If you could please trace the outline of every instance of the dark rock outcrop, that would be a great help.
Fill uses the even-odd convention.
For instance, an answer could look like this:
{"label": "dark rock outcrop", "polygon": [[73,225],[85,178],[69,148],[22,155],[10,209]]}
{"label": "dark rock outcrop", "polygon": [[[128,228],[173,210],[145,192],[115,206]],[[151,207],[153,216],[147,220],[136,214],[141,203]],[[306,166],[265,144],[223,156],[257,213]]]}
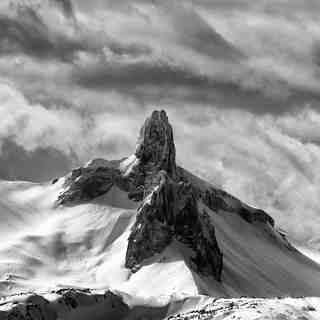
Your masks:
{"label": "dark rock outcrop", "polygon": [[248,206],[244,204],[239,200],[230,195],[224,191],[219,189],[209,188],[204,191],[199,191],[200,197],[205,205],[212,210],[215,211],[223,210],[224,211],[233,212],[237,214],[242,218],[249,223],[252,223],[256,221],[264,223],[269,223],[274,228],[274,221],[272,217],[262,210],[253,208]]}
{"label": "dark rock outcrop", "polygon": [[151,116],[147,119],[141,129],[134,155],[138,161],[131,169],[129,174],[124,174],[120,169],[121,161],[109,161],[98,159],[93,161],[87,166],[74,169],[70,175],[66,177],[64,186],[65,190],[60,195],[58,199],[58,204],[68,204],[76,202],[87,201],[95,198],[109,191],[113,185],[115,185],[128,193],[129,198],[140,202],[147,195],[154,185],[154,176],[161,170],[165,170],[172,179],[177,179],[177,172],[175,158],[175,147],[173,137],[173,131],[165,111],[154,111]]}
{"label": "dark rock outcrop", "polygon": [[160,253],[170,244],[173,239],[180,241],[192,250],[189,262],[192,269],[202,274],[214,276],[218,280],[220,280],[222,268],[222,254],[218,246],[215,235],[214,227],[207,214],[199,210],[196,197],[193,192],[191,184],[183,182],[176,182],[171,179],[165,171],[160,171],[157,176],[158,184],[142,205],[139,210],[137,218],[130,235],[126,257],[126,266],[134,271],[138,269],[144,260],[151,257],[156,253]]}
{"label": "dark rock outcrop", "polygon": [[215,212],[224,211],[231,212],[238,215],[243,219],[249,223],[258,222],[265,223],[269,223],[273,228],[275,224],[273,218],[264,211],[263,210],[254,208],[247,205],[235,197],[228,193],[223,190],[214,187],[203,181],[199,178],[194,176],[181,167],[178,167],[178,172],[180,179],[188,181],[192,184],[194,191],[198,199],[204,203],[207,207]]}
{"label": "dark rock outcrop", "polygon": [[173,131],[165,111],[154,111],[151,116],[152,117],[147,118],[141,129],[135,153],[136,157],[140,160],[140,164],[148,175],[148,171],[155,172],[162,170],[166,171],[169,176],[174,179],[177,177],[175,157],[175,146],[173,136]]}
{"label": "dark rock outcrop", "polygon": [[70,319],[88,319],[93,316],[96,318],[119,319],[127,319],[134,310],[130,308],[123,300],[122,296],[116,294],[110,291],[102,293],[94,293],[89,290],[73,289],[68,288],[50,292],[50,294],[56,297],[54,300],[50,301],[39,295],[33,294],[21,294],[21,297],[13,297],[7,303],[10,307],[0,311],[0,319],[21,320],[47,320]]}
{"label": "dark rock outcrop", "polygon": [[161,253],[174,239],[188,247],[192,253],[188,259],[191,268],[202,274],[211,275],[220,281],[222,268],[222,255],[216,239],[214,226],[209,215],[200,207],[199,202],[214,212],[233,212],[249,223],[260,222],[274,226],[274,220],[263,211],[247,206],[239,200],[222,190],[215,188],[177,166],[175,160],[176,154],[172,128],[164,111],[154,111],[141,128],[135,152],[132,156],[118,161],[109,161],[101,159],[94,160],[84,167],[73,170],[65,179],[64,188],[58,199],[58,204],[66,204],[88,201],[108,192],[114,186],[128,193],[128,198],[141,203],[138,212],[136,221],[132,228],[129,238],[125,266],[133,271],[139,270],[145,259],[151,258],[155,253]]}
{"label": "dark rock outcrop", "polygon": [[58,204],[68,204],[76,202],[87,201],[97,197],[109,191],[114,184],[120,181],[120,171],[112,167],[89,167],[78,168],[73,170],[70,175],[66,179],[64,185],[65,191],[59,195],[58,200]]}

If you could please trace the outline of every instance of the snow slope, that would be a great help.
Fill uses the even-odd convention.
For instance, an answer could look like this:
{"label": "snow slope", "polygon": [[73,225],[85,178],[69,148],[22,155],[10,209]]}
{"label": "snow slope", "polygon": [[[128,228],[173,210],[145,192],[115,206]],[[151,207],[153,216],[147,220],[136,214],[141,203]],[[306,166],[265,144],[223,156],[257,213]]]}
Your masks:
{"label": "snow slope", "polygon": [[320,264],[320,250],[309,245],[308,244],[294,243],[294,246],[302,253],[306,256],[317,263]]}
{"label": "snow slope", "polygon": [[30,293],[15,295],[0,299],[0,320],[14,319],[55,320],[61,319],[68,320],[100,320],[104,319],[113,320],[142,320],[146,319],[185,320],[298,320],[318,320],[320,315],[320,298],[306,298],[260,299],[256,298],[226,299],[218,299],[205,296],[192,296],[181,299],[172,298],[170,302],[155,303],[151,301],[139,301],[127,295],[108,291],[101,293],[91,290],[62,289],[45,293],[41,295]]}
{"label": "snow slope", "polygon": [[201,277],[190,270],[184,258],[188,250],[181,244],[174,242],[163,252],[146,261],[141,269],[133,274],[124,267],[127,242],[131,226],[135,220],[137,203],[129,200],[126,193],[114,187],[106,194],[88,203],[65,207],[55,207],[55,201],[63,185],[63,178],[55,184],[38,184],[22,182],[0,182],[1,215],[0,220],[1,236],[0,259],[0,296],[5,296],[23,291],[46,291],[63,287],[88,288],[106,290],[110,288],[138,297],[167,301],[174,295],[180,297],[201,294],[230,297],[247,296],[269,297],[278,296],[315,296],[320,295],[320,266],[293,249],[289,249],[272,229],[261,223],[249,224],[234,213],[224,212],[214,212],[199,203],[209,213],[216,228],[217,239],[224,254],[224,266],[221,284],[211,278]]}
{"label": "snow slope", "polygon": [[306,298],[294,299],[290,298],[278,299],[255,299],[251,298],[231,299],[212,299],[208,298],[205,302],[191,308],[191,310],[185,310],[181,312],[181,310],[175,314],[170,315],[167,319],[174,320],[235,320],[233,319],[240,320],[318,320],[320,317],[320,298]]}
{"label": "snow slope", "polygon": [[[116,288],[134,294],[146,296],[159,295],[164,294],[167,298],[173,291],[197,294],[197,289],[193,282],[191,273],[185,264],[179,252],[174,248],[168,248],[165,253],[173,260],[166,263],[156,263],[145,267],[141,273],[131,275],[129,270],[124,268],[124,262],[130,228],[135,219],[137,203],[130,201],[125,193],[114,187],[105,195],[89,203],[75,206],[56,208],[54,204],[61,187],[60,183],[53,185],[45,185],[15,182],[0,182],[0,197],[2,201],[1,213],[0,282],[0,297],[23,291],[44,291],[59,287],[68,287],[97,288],[101,289]],[[156,282],[163,283],[160,287],[156,287]],[[171,272],[172,278],[167,278]],[[181,276],[175,277],[180,272]],[[155,280],[150,282],[150,278]]]}
{"label": "snow slope", "polygon": [[319,295],[320,285],[320,266],[293,248],[288,248],[286,243],[281,241],[279,237],[269,225],[265,225],[258,222],[251,224],[247,223],[237,215],[227,212],[221,212],[217,213],[211,212],[211,216],[216,229],[217,239],[219,239],[219,244],[224,255],[224,266],[222,283],[229,296],[252,296],[261,297],[284,296]]}

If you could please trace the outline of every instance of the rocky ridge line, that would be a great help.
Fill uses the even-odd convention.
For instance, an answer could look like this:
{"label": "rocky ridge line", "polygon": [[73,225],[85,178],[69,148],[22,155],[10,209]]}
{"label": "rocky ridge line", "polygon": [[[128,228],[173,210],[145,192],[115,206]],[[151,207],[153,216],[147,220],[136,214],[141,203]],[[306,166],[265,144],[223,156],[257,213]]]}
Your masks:
{"label": "rocky ridge line", "polygon": [[133,227],[129,238],[126,259],[126,267],[136,271],[144,260],[150,258],[156,253],[161,253],[174,239],[191,248],[194,253],[190,258],[189,262],[192,269],[201,274],[209,276],[214,276],[217,280],[221,281],[222,263],[222,254],[219,248],[215,235],[214,226],[210,223],[208,215],[203,211],[199,210],[196,197],[195,197],[190,183],[181,182],[176,182],[171,179],[165,171],[160,171],[157,176],[159,182],[155,188],[144,202],[138,211],[137,219]]}
{"label": "rocky ridge line", "polygon": [[42,295],[34,293],[23,293],[12,296],[6,297],[0,300],[0,320],[44,320],[79,319],[143,319],[151,315],[151,319],[164,319],[168,310],[168,305],[162,307],[154,308],[146,306],[129,306],[125,301],[124,297],[119,293],[113,292],[109,290],[104,292],[99,293],[88,289],[76,289],[66,288],[44,293]]}
{"label": "rocky ridge line", "polygon": [[229,211],[239,215],[249,223],[260,222],[274,225],[273,219],[263,211],[251,208],[222,190],[217,189],[211,186],[204,187],[196,182],[196,178],[183,169],[176,165],[176,154],[172,128],[166,114],[163,110],[153,112],[142,126],[134,154],[127,158],[115,161],[95,160],[83,167],[75,169],[65,179],[65,187],[56,202],[60,205],[71,205],[90,200],[108,192],[114,186],[128,193],[128,198],[141,203],[129,237],[126,258],[126,267],[135,272],[143,265],[143,261],[164,250],[174,239],[191,249],[192,253],[187,261],[192,269],[201,274],[212,276],[220,282],[223,265],[222,253],[219,248],[215,233],[214,226],[206,212],[199,208],[199,200],[213,211]]}

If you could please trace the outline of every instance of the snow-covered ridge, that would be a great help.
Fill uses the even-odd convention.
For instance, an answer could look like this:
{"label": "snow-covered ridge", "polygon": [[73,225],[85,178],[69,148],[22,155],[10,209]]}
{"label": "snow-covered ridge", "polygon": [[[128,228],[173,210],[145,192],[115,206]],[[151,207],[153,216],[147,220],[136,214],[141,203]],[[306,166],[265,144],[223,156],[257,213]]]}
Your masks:
{"label": "snow-covered ridge", "polygon": [[167,317],[166,320],[221,320],[219,319],[230,320],[236,319],[239,320],[272,320],[276,319],[287,320],[315,320],[320,318],[320,298],[308,298],[292,299],[294,298],[272,299],[242,298],[240,299],[213,299],[213,301],[195,308],[189,311],[180,313]]}
{"label": "snow-covered ridge", "polygon": [[0,320],[14,319],[25,320],[29,319],[40,320],[76,319],[81,320],[89,319],[93,320],[104,319],[154,319],[177,320],[218,320],[222,319],[229,320],[233,319],[244,320],[272,320],[276,319],[287,320],[318,320],[320,315],[320,298],[302,298],[264,299],[252,298],[230,299],[218,299],[201,296],[179,298],[173,296],[171,300],[160,302],[136,299],[123,293],[110,291],[102,292],[97,292],[87,289],[83,290],[75,289],[63,289],[44,293],[42,295],[31,293],[15,295],[0,300]]}
{"label": "snow-covered ridge", "polygon": [[[212,298],[224,297],[235,301],[235,310],[230,310],[230,315],[258,303],[262,315],[273,304],[272,299],[245,303],[234,299],[242,296],[267,298],[282,297],[320,296],[320,266],[296,250],[287,240],[284,234],[275,230],[273,219],[263,211],[249,206],[225,192],[200,179],[181,167],[176,166],[173,131],[164,112],[156,111],[146,122],[141,132],[135,153],[127,158],[110,161],[102,159],[95,159],[64,177],[45,184],[0,181],[0,295],[3,299],[3,314],[4,320],[13,309],[17,314],[17,319],[24,319],[25,313],[19,318],[18,310],[27,310],[26,306],[35,312],[31,319],[38,319],[37,310],[32,305],[39,304],[56,308],[64,295],[75,297],[80,309],[68,307],[69,312],[57,315],[62,319],[84,319],[94,311],[102,317],[109,315],[111,319],[122,319],[115,309],[110,314],[101,297],[106,292],[122,292],[120,296],[139,300],[153,316],[149,318],[161,319],[181,313],[205,306],[198,301],[205,301],[211,308]],[[12,303],[9,297],[23,296],[22,292],[31,292],[38,297]],[[294,310],[290,307],[291,312],[311,318],[312,313],[305,315],[300,309]],[[276,300],[275,307],[284,305],[286,300]],[[48,292],[55,292],[53,300],[48,298]],[[125,306],[124,316],[132,313]],[[150,308],[154,301],[158,306],[154,309]],[[206,316],[202,310],[197,316]],[[218,301],[222,309],[225,302]]]}
{"label": "snow-covered ridge", "polygon": [[[242,294],[251,294],[264,296],[290,294],[318,294],[320,286],[312,280],[319,274],[319,267],[305,257],[290,244],[283,233],[274,228],[274,220],[264,211],[247,205],[226,192],[215,187],[193,175],[175,164],[175,147],[173,137],[173,130],[164,111],[154,111],[142,127],[134,154],[119,161],[109,161],[101,159],[93,160],[84,167],[76,169],[66,178],[65,188],[59,197],[59,203],[65,205],[81,203],[91,201],[104,194],[109,194],[114,188],[118,189],[139,206],[135,220],[130,230],[125,257],[125,267],[140,274],[151,261],[157,261],[157,257],[165,255],[165,248],[172,246],[173,240],[181,243],[173,249],[179,252],[188,269],[196,273],[198,290],[202,293],[229,295]],[[239,278],[240,283],[236,285],[229,280],[233,277]],[[301,277],[294,279],[296,272],[301,273]],[[252,285],[251,279],[255,279],[256,286]],[[275,281],[277,272],[281,276]],[[206,275],[210,281],[202,279]],[[219,285],[214,280],[222,281]],[[208,274],[210,264],[212,269]],[[207,236],[194,236],[203,234]],[[209,229],[205,230],[205,224]]]}

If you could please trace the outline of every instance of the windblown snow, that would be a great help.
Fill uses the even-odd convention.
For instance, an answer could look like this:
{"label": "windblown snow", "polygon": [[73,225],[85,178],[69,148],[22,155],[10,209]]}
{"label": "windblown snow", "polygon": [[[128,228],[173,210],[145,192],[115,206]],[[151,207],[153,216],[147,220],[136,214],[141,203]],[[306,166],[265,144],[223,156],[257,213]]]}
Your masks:
{"label": "windblown snow", "polygon": [[[10,182],[0,180],[0,319],[145,319],[233,319],[254,320],[282,319],[311,320],[320,319],[319,312],[320,298],[311,298],[320,296],[320,266],[317,262],[319,255],[300,246],[299,251],[289,243],[285,236],[274,228],[273,219],[264,212],[246,205],[237,199],[203,181],[175,164],[175,149],[172,136],[172,130],[165,113],[155,111],[145,125],[140,146],[134,155],[119,161],[96,159],[75,170],[69,175],[50,183]],[[200,222],[200,229],[188,230],[193,228],[192,223],[176,229],[165,220],[169,206],[177,205],[177,210],[185,210],[190,216],[194,213],[205,216]],[[190,264],[192,252],[197,249],[199,267],[215,257],[209,253],[214,249],[219,259],[223,257],[223,267],[219,277],[202,273]],[[129,238],[133,229],[137,232],[131,240],[133,250],[149,250],[153,253],[130,269],[126,268]],[[148,221],[154,212],[163,214],[149,229]],[[162,190],[157,174],[157,170],[162,174],[163,182],[175,187]],[[144,232],[148,233],[145,239],[156,240],[153,247],[144,246]],[[182,202],[174,203],[174,192],[181,192]],[[151,210],[144,216],[139,216],[140,208]],[[132,175],[135,189],[130,191]],[[153,202],[153,194],[159,197],[158,202]],[[171,175],[170,179],[164,171],[164,166]],[[177,232],[174,237],[169,238],[171,232]],[[173,181],[180,173],[180,181]],[[189,181],[189,190],[185,184],[185,180]],[[212,227],[207,229],[202,224],[207,224]],[[159,141],[157,134],[164,134]],[[142,140],[150,135],[150,141]],[[135,247],[138,238],[140,248]],[[141,229],[141,222],[147,224]]]}
{"label": "windblown snow", "polygon": [[263,232],[265,227],[248,224],[238,216],[231,213],[210,211],[210,215],[216,227],[217,237],[224,254],[224,264],[223,279],[220,284],[213,279],[200,277],[189,269],[184,260],[185,251],[178,242],[171,244],[165,251],[146,262],[139,272],[133,274],[124,267],[125,254],[130,228],[134,222],[138,203],[129,200],[124,192],[114,187],[106,194],[88,203],[65,207],[55,206],[55,201],[63,186],[63,177],[55,184],[39,184],[23,182],[0,182],[1,215],[0,284],[0,296],[5,297],[28,292],[48,292],[62,288],[88,288],[101,291],[112,290],[141,300],[164,305],[169,303],[173,296],[177,300],[202,294],[224,297],[254,296],[259,297],[289,296],[320,296],[320,266],[296,251],[290,251],[280,245],[270,232]]}

